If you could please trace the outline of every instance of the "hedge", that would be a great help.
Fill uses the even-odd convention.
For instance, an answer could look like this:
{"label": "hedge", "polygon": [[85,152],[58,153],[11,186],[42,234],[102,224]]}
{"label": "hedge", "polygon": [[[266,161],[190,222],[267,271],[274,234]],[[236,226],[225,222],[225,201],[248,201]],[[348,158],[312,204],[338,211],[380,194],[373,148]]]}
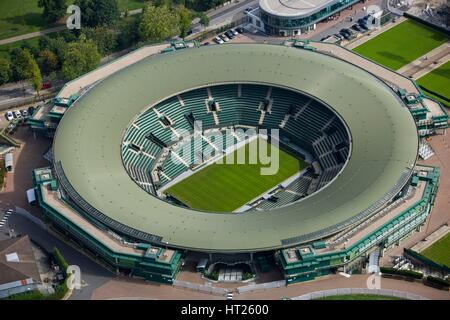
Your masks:
{"label": "hedge", "polygon": [[5,299],[10,300],[60,300],[65,296],[68,291],[67,282],[66,284],[67,278],[63,283],[57,286],[54,293],[48,295],[44,295],[44,294],[37,290],[32,290],[32,291],[15,294],[10,296]]}
{"label": "hedge", "polygon": [[450,287],[450,281],[439,278],[437,277],[429,276],[425,279],[430,283],[431,283],[444,287]]}
{"label": "hedge", "polygon": [[69,266],[65,259],[57,248],[55,247],[53,251],[53,257],[55,261],[62,270],[60,270],[64,273],[65,277],[67,275],[66,272]]}
{"label": "hedge", "polygon": [[381,273],[398,275],[412,278],[417,279],[421,279],[423,278],[423,274],[422,273],[409,270],[400,270],[392,268],[382,267],[381,266],[380,271]]}

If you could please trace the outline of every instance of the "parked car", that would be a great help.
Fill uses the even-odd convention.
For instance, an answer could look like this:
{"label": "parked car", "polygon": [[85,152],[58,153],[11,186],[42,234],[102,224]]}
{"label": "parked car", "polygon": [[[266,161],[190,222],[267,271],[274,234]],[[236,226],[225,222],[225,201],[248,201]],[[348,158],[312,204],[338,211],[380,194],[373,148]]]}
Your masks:
{"label": "parked car", "polygon": [[343,40],[345,38],[340,34],[334,34],[335,37],[340,40]]}
{"label": "parked car", "polygon": [[350,31],[351,30],[344,28],[340,30],[340,34],[346,34],[351,35]]}
{"label": "parked car", "polygon": [[228,42],[231,40],[224,34],[220,34],[219,36],[224,42]]}
{"label": "parked car", "polygon": [[234,29],[230,29],[230,31],[234,34],[232,35],[236,36],[240,33],[238,31],[233,28]]}
{"label": "parked car", "polygon": [[362,23],[358,23],[359,27],[365,31],[368,30],[368,27],[366,23],[364,22],[360,22]]}
{"label": "parked car", "polygon": [[352,29],[358,32],[362,32],[364,30],[357,24],[353,24],[351,27]]}
{"label": "parked car", "polygon": [[5,116],[8,122],[9,121],[10,121],[14,119],[14,116],[12,112],[11,111],[7,111],[5,115]]}
{"label": "parked car", "polygon": [[15,118],[20,119],[22,118],[22,115],[20,111],[19,110],[15,110],[17,111],[14,111],[14,114]]}
{"label": "parked car", "polygon": [[36,107],[31,106],[30,107],[29,106],[27,110],[30,117],[31,116],[32,116],[34,112],[35,108]]}
{"label": "parked car", "polygon": [[345,39],[348,40],[352,39],[351,38],[350,34],[346,33],[347,32],[340,31],[341,36]]}
{"label": "parked car", "polygon": [[52,83],[49,81],[45,82],[42,84],[42,89],[48,89],[52,87]]}
{"label": "parked car", "polygon": [[232,30],[229,30],[225,32],[225,34],[230,40],[234,38],[236,36],[230,31]]}
{"label": "parked car", "polygon": [[242,27],[238,27],[234,29],[236,30],[235,31],[241,34],[244,33],[244,29]]}
{"label": "parked car", "polygon": [[222,44],[225,42],[219,37],[217,36],[212,40],[218,44]]}
{"label": "parked car", "polygon": [[20,111],[23,117],[28,117],[28,115],[29,115],[27,110],[25,109],[21,110]]}
{"label": "parked car", "polygon": [[253,10],[255,9],[252,7],[248,7],[244,10],[244,14],[247,14]]}

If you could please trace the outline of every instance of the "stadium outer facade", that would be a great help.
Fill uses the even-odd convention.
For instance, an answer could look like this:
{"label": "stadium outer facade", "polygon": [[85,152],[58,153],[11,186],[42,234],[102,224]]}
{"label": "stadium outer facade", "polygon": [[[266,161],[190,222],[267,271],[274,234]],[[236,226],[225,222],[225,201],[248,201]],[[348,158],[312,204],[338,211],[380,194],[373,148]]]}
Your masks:
{"label": "stadium outer facade", "polygon": [[311,0],[307,1],[295,0],[259,0],[259,7],[248,14],[249,20],[254,26],[267,34],[281,36],[293,36],[306,33],[311,30],[315,30],[317,23],[332,15],[337,13],[354,4],[362,0]]}
{"label": "stadium outer facade", "polygon": [[[171,283],[179,270],[184,250],[228,254],[249,253],[274,252],[288,283],[311,279],[352,264],[376,246],[386,249],[396,244],[423,224],[432,206],[438,184],[439,170],[434,168],[422,170],[420,176],[414,171],[418,146],[417,128],[409,110],[391,88],[367,72],[341,60],[315,52],[273,45],[241,44],[190,49],[145,59],[103,80],[81,96],[68,99],[67,110],[57,129],[54,144],[54,167],[35,170],[33,176],[40,204],[50,223],[76,241],[85,249],[117,270],[152,280]],[[151,196],[135,184],[123,168],[119,150],[123,132],[135,116],[155,103],[184,90],[216,83],[260,83],[265,79],[264,83],[295,89],[316,97],[336,111],[347,125],[352,137],[352,153],[345,168],[329,185],[299,202],[283,208],[262,212],[252,212],[236,215],[199,212],[171,205]],[[422,199],[348,248],[322,253],[327,237],[354,227],[386,206],[413,181],[421,180],[427,185]],[[64,104],[58,97],[54,102]]]}

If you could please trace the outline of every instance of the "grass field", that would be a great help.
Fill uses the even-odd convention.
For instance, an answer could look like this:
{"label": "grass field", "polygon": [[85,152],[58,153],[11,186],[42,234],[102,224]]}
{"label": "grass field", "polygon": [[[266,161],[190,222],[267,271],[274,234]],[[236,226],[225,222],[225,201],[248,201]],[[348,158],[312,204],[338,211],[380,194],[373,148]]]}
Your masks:
{"label": "grass field", "polygon": [[142,8],[147,4],[141,0],[118,0],[118,2],[119,10],[122,12]]}
{"label": "grass field", "polygon": [[[279,169],[277,173],[273,175],[260,175],[260,168],[270,166],[268,165],[262,165],[258,160],[258,164],[249,164],[248,161],[244,164],[227,164],[231,158],[236,159],[239,149],[233,153],[229,154],[226,161],[222,164],[215,163],[210,165],[166,190],[165,193],[171,195],[186,204],[191,208],[208,211],[231,212],[288,178],[300,170],[306,167],[306,163],[279,149]],[[255,140],[240,148],[245,148],[245,159],[249,159],[248,155],[250,150],[255,151],[259,143]]]}
{"label": "grass field", "polygon": [[[449,61],[438,68],[425,75],[417,80],[417,83],[422,87],[437,93],[442,96],[450,100],[450,61]],[[446,101],[443,99],[434,95],[431,93],[424,90],[426,94],[438,100],[450,108],[450,101]]]}
{"label": "grass field", "polygon": [[[42,17],[42,9],[38,7],[38,0],[0,0],[0,39],[4,39],[37,31],[51,27]],[[142,8],[145,6],[145,2],[138,0],[117,0],[120,12]],[[72,1],[67,1],[68,5],[74,2]]]}
{"label": "grass field", "polygon": [[46,28],[47,24],[42,17],[42,9],[37,6],[38,0],[2,0],[0,3],[0,39],[3,39],[15,36],[33,32]]}
{"label": "grass field", "polygon": [[39,41],[40,37],[36,37],[28,39],[19,41],[5,45],[1,45],[0,48],[0,57],[7,58],[10,56],[9,51],[15,48],[19,48],[23,45],[26,44],[32,47],[38,48],[39,46]]}
{"label": "grass field", "polygon": [[384,32],[372,39],[353,49],[356,52],[379,63],[392,69],[396,70],[411,62],[435,48],[448,41],[448,37],[430,28],[416,22],[410,20],[406,20],[398,25]]}
{"label": "grass field", "polygon": [[420,253],[424,256],[428,258],[437,263],[443,264],[450,267],[450,233],[448,233],[448,234],[423,251]]}
{"label": "grass field", "polygon": [[377,295],[367,294],[356,294],[352,295],[338,295],[315,299],[316,300],[404,300],[404,299],[396,297],[388,296]]}

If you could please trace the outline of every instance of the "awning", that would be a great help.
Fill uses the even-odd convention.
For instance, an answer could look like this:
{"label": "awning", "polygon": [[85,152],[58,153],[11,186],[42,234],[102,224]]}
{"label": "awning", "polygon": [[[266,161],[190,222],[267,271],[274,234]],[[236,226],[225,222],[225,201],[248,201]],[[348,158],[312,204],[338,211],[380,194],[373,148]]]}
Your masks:
{"label": "awning", "polygon": [[36,200],[36,196],[34,188],[33,188],[31,189],[30,189],[26,191],[28,202],[30,204],[35,202]]}

